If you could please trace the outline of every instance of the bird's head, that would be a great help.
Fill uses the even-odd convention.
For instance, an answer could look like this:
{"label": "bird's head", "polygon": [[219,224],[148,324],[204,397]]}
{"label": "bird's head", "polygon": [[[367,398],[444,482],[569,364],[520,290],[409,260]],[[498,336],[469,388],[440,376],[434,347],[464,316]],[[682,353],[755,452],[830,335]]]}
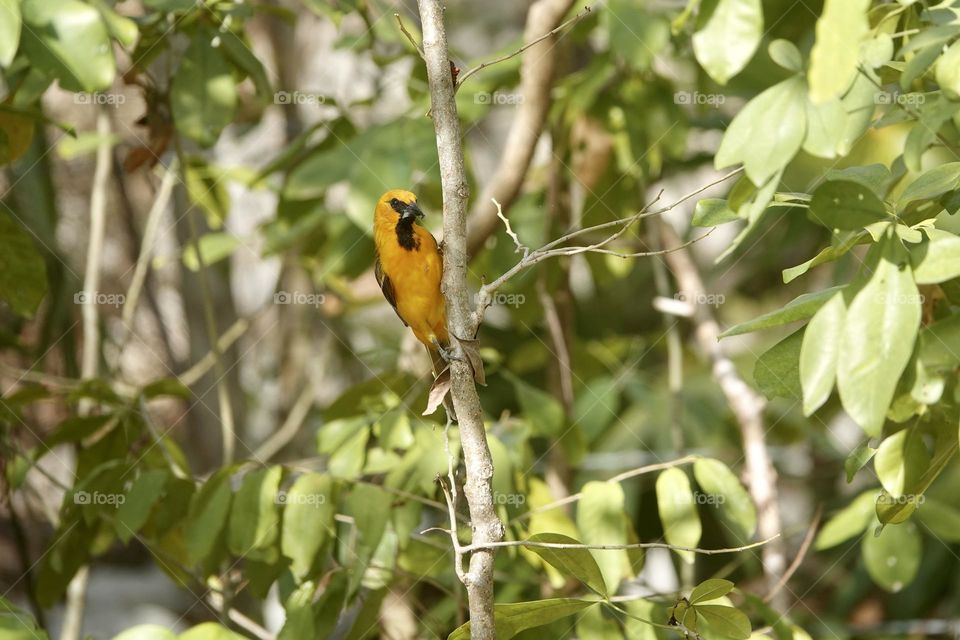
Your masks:
{"label": "bird's head", "polygon": [[413,222],[424,217],[424,214],[417,204],[415,195],[409,191],[396,189],[388,191],[382,195],[378,202],[376,212],[378,216],[393,220],[393,216],[397,216],[399,220]]}

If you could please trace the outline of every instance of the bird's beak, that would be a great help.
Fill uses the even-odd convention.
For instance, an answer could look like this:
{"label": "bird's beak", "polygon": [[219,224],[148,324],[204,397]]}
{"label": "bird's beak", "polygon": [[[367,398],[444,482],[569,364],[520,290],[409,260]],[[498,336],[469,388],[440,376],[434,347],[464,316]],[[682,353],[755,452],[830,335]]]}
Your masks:
{"label": "bird's beak", "polygon": [[415,202],[410,203],[403,207],[403,211],[401,218],[405,220],[411,219],[421,219],[425,215]]}

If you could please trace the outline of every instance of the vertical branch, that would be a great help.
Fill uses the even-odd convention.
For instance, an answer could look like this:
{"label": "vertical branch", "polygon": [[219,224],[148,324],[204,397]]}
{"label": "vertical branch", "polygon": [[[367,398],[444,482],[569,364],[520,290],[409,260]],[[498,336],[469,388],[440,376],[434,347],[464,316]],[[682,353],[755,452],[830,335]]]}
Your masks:
{"label": "vertical branch", "polygon": [[[521,78],[520,89],[523,99],[512,122],[501,152],[499,165],[470,211],[471,225],[468,241],[468,250],[471,255],[476,254],[498,225],[497,210],[492,204],[492,199],[498,200],[504,209],[508,209],[519,194],[547,116],[551,102],[550,94],[553,84],[557,53],[555,46],[560,36],[554,34],[523,51],[520,73]],[[574,0],[538,0],[529,7],[523,42],[531,42],[557,28],[574,4]]]}
{"label": "vertical branch", "polygon": [[[454,358],[451,362],[451,393],[458,417],[466,474],[464,489],[472,525],[472,544],[497,542],[503,538],[503,527],[494,509],[492,491],[493,462],[487,443],[482,414],[471,368],[456,338],[473,338],[475,331],[467,290],[466,211],[469,192],[464,163],[460,125],[456,109],[441,2],[437,0],[420,0],[419,7],[422,26],[424,55],[427,68],[442,184],[444,241],[444,269],[442,285],[446,301]],[[493,610],[494,595],[493,580],[494,549],[482,548],[472,553],[465,579],[473,638],[491,639],[495,637]]]}
{"label": "vertical branch", "polygon": [[[95,169],[90,201],[90,226],[83,287],[85,302],[81,307],[83,334],[83,345],[81,359],[81,377],[85,379],[96,378],[100,351],[100,340],[96,302],[100,284],[100,270],[105,231],[106,203],[106,192],[111,166],[111,125],[104,106],[100,106],[97,117],[97,127],[98,143]],[[83,566],[76,573],[67,588],[66,608],[60,639],[65,640],[78,640],[81,636],[89,571],[88,566]],[[90,412],[91,406],[90,401],[85,400],[80,403],[79,412],[82,416]]]}
{"label": "vertical branch", "polygon": [[[713,375],[726,399],[739,425],[742,436],[747,474],[747,488],[758,510],[758,534],[763,540],[778,535],[781,527],[777,490],[777,474],[770,460],[766,446],[763,414],[765,403],[762,397],[741,378],[719,343],[719,327],[708,306],[704,304],[694,304],[693,319],[698,343],[711,362]],[[704,299],[706,292],[699,271],[688,251],[681,248],[681,241],[671,226],[665,223],[660,226],[664,246],[672,251],[665,256],[681,290],[692,300]],[[786,568],[783,541],[779,538],[763,547],[762,560],[769,588],[775,586]]]}

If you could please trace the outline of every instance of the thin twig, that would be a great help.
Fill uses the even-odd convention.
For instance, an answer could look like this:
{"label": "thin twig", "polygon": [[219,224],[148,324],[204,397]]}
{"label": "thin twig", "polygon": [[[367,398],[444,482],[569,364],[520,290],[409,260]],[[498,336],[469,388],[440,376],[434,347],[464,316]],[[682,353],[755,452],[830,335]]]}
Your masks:
{"label": "thin twig", "polygon": [[316,397],[315,388],[308,379],[303,389],[291,408],[287,417],[282,426],[257,448],[252,457],[256,460],[264,462],[269,460],[289,443],[298,432],[309,411]]}
{"label": "thin twig", "polygon": [[[106,193],[111,167],[111,131],[110,118],[102,105],[97,113],[97,134],[99,139],[90,200],[90,226],[87,257],[83,287],[87,303],[82,306],[83,330],[83,346],[81,360],[81,377],[85,380],[96,378],[100,354],[100,341],[97,302],[100,280],[100,271],[106,224]],[[81,637],[89,576],[89,567],[85,565],[79,568],[68,585],[65,610],[60,640],[77,640]],[[86,415],[92,407],[92,401],[83,399],[79,407],[79,415]]]}
{"label": "thin twig", "polygon": [[516,253],[522,253],[525,259],[529,254],[529,248],[520,241],[517,235],[513,230],[509,221],[503,213],[501,204],[494,198],[490,199],[496,207],[498,218],[504,222],[508,236],[514,241]]}
{"label": "thin twig", "polygon": [[412,35],[406,28],[399,13],[394,13],[394,16],[399,26],[400,31],[403,33],[422,59],[424,59],[424,52],[422,48],[415,40]]}
{"label": "thin twig", "polygon": [[561,549],[623,550],[644,549],[656,548],[677,551],[687,551],[703,555],[716,555],[740,552],[765,545],[778,538],[779,534],[757,542],[737,547],[713,549],[705,549],[693,547],[686,547],[657,542],[647,543],[636,543],[619,545],[611,544],[558,543],[524,540],[518,540],[483,543],[475,543],[461,547],[462,553],[468,553],[479,549],[522,546],[531,547]]}
{"label": "thin twig", "polygon": [[[482,286],[477,296],[478,303],[475,313],[475,326],[479,326],[486,308],[492,300],[492,294],[511,278],[523,270],[551,257],[573,255],[588,252],[603,253],[624,258],[663,255],[683,248],[703,238],[706,234],[686,243],[681,247],[669,247],[660,251],[641,252],[626,254],[603,248],[620,237],[636,222],[647,217],[660,215],[674,209],[686,201],[742,172],[743,168],[738,168],[713,181],[694,190],[670,204],[655,210],[651,210],[652,205],[659,201],[662,191],[649,203],[637,213],[631,216],[575,230],[547,243],[524,257],[497,279]],[[556,248],[571,240],[582,235],[616,227],[620,227],[613,234],[591,245],[585,246]]]}
{"label": "thin twig", "polygon": [[794,560],[777,583],[764,598],[764,602],[770,603],[787,583],[802,563],[813,541],[821,520],[822,512],[822,504],[817,509]]}
{"label": "thin twig", "polygon": [[[209,352],[183,373],[177,376],[178,380],[188,388],[200,380],[216,364],[216,355],[212,348]],[[216,345],[220,353],[226,352],[246,331],[250,325],[249,321],[244,318],[239,318],[218,339]]]}
{"label": "thin twig", "polygon": [[[697,460],[700,456],[690,455],[676,460],[648,465],[629,470],[610,478],[607,482],[614,483],[618,483],[628,479],[656,471],[691,463]],[[512,520],[511,524],[525,519],[535,514],[547,511],[572,503],[579,501],[583,495],[582,491],[567,497],[547,504],[527,512]]]}
{"label": "thin twig", "polygon": [[[132,329],[132,321],[141,291],[143,288],[160,225],[161,218],[167,208],[177,177],[178,170],[176,156],[165,172],[153,203],[148,215],[140,251],[133,276],[126,295],[122,316],[123,325],[127,328],[128,336]],[[158,322],[162,323],[163,318],[157,318]]]}
{"label": "thin twig", "polygon": [[457,90],[469,77],[486,68],[510,59],[519,55],[531,47],[556,34],[569,26],[578,22],[588,15],[593,9],[588,5],[573,17],[555,28],[521,47],[515,51],[484,62],[470,69],[461,75],[456,87]]}

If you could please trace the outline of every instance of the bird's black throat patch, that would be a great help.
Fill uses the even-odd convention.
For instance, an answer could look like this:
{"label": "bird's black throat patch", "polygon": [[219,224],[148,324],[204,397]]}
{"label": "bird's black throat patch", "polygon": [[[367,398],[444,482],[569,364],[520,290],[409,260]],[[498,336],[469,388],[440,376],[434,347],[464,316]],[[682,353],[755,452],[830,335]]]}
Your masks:
{"label": "bird's black throat patch", "polygon": [[418,251],[420,247],[420,242],[414,233],[413,224],[414,226],[414,219],[401,217],[396,226],[396,231],[398,244],[404,249],[410,251]]}

